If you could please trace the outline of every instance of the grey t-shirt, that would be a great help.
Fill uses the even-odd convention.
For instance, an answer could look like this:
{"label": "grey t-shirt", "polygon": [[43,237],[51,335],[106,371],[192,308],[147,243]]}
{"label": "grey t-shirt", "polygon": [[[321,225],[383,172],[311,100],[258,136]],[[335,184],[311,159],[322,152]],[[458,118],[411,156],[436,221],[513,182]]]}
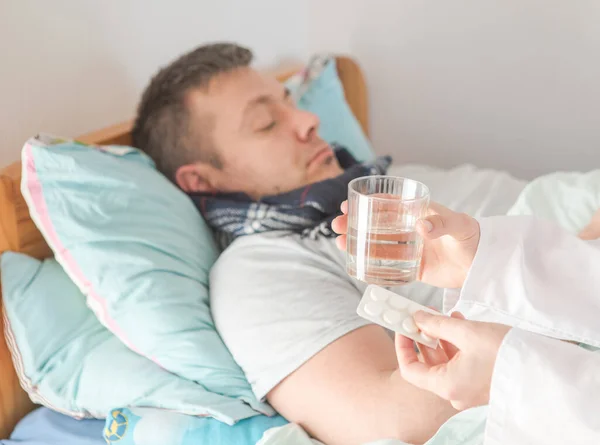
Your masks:
{"label": "grey t-shirt", "polygon": [[[237,239],[224,251],[211,271],[210,280],[211,307],[216,326],[226,345],[245,373],[257,397],[262,400],[277,384],[330,343],[350,332],[370,323],[356,315],[356,307],[367,285],[347,276],[345,265],[345,254],[337,249],[333,238],[320,237],[315,240],[286,232],[272,232],[264,234],[245,236]],[[428,286],[417,283],[397,289],[399,293],[425,304],[441,305],[441,293]]]}

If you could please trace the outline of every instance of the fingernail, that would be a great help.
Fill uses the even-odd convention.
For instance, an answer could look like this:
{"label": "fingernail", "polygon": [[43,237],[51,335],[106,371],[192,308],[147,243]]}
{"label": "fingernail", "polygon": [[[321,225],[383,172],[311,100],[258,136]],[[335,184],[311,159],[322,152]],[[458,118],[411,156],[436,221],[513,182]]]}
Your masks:
{"label": "fingernail", "polygon": [[421,223],[427,232],[431,232],[433,229],[433,225],[429,220],[423,219],[425,220],[421,220]]}
{"label": "fingernail", "polygon": [[418,311],[413,315],[413,319],[417,322],[423,322],[432,317],[432,315],[424,311]]}

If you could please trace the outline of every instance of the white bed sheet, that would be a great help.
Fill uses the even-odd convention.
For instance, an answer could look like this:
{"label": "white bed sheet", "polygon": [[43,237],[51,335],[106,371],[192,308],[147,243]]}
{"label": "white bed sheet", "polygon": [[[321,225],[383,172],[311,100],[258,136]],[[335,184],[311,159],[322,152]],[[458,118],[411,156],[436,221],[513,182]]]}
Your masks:
{"label": "white bed sheet", "polygon": [[394,165],[388,170],[389,175],[406,177],[422,182],[430,188],[432,200],[437,202],[456,211],[467,213],[477,218],[485,216],[504,215],[511,208],[526,185],[526,181],[520,180],[503,171],[487,169],[481,169],[469,164],[462,165],[451,169],[441,169],[425,165],[413,164]]}

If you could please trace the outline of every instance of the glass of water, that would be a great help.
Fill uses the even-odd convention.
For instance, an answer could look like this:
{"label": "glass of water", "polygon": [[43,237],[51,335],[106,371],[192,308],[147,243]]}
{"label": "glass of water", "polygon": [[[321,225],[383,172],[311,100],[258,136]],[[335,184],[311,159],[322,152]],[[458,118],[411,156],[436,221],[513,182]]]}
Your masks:
{"label": "glass of water", "polygon": [[417,279],[422,255],[423,243],[422,237],[416,232],[416,222],[426,216],[430,198],[429,189],[422,183],[410,179],[388,176],[369,176],[355,179],[349,183],[348,190],[347,271],[349,275],[367,283],[383,286],[395,286],[409,283]]}

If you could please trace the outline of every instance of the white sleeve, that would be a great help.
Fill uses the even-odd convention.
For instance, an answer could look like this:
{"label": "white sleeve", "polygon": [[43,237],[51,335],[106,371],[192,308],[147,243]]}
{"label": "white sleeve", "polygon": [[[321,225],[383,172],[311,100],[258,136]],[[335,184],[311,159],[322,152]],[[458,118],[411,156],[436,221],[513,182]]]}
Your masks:
{"label": "white sleeve", "polygon": [[582,240],[550,222],[530,217],[488,217],[480,221],[481,235],[479,246],[472,266],[461,291],[447,291],[444,300],[444,312],[460,311],[469,319],[501,323],[560,339],[570,340],[594,346],[600,347],[600,243]]}
{"label": "white sleeve", "polygon": [[600,407],[600,354],[574,345],[518,329],[512,329],[505,338],[498,355],[493,375],[485,434],[484,445],[519,445],[523,444],[566,445],[600,444],[600,418],[598,414]]}

